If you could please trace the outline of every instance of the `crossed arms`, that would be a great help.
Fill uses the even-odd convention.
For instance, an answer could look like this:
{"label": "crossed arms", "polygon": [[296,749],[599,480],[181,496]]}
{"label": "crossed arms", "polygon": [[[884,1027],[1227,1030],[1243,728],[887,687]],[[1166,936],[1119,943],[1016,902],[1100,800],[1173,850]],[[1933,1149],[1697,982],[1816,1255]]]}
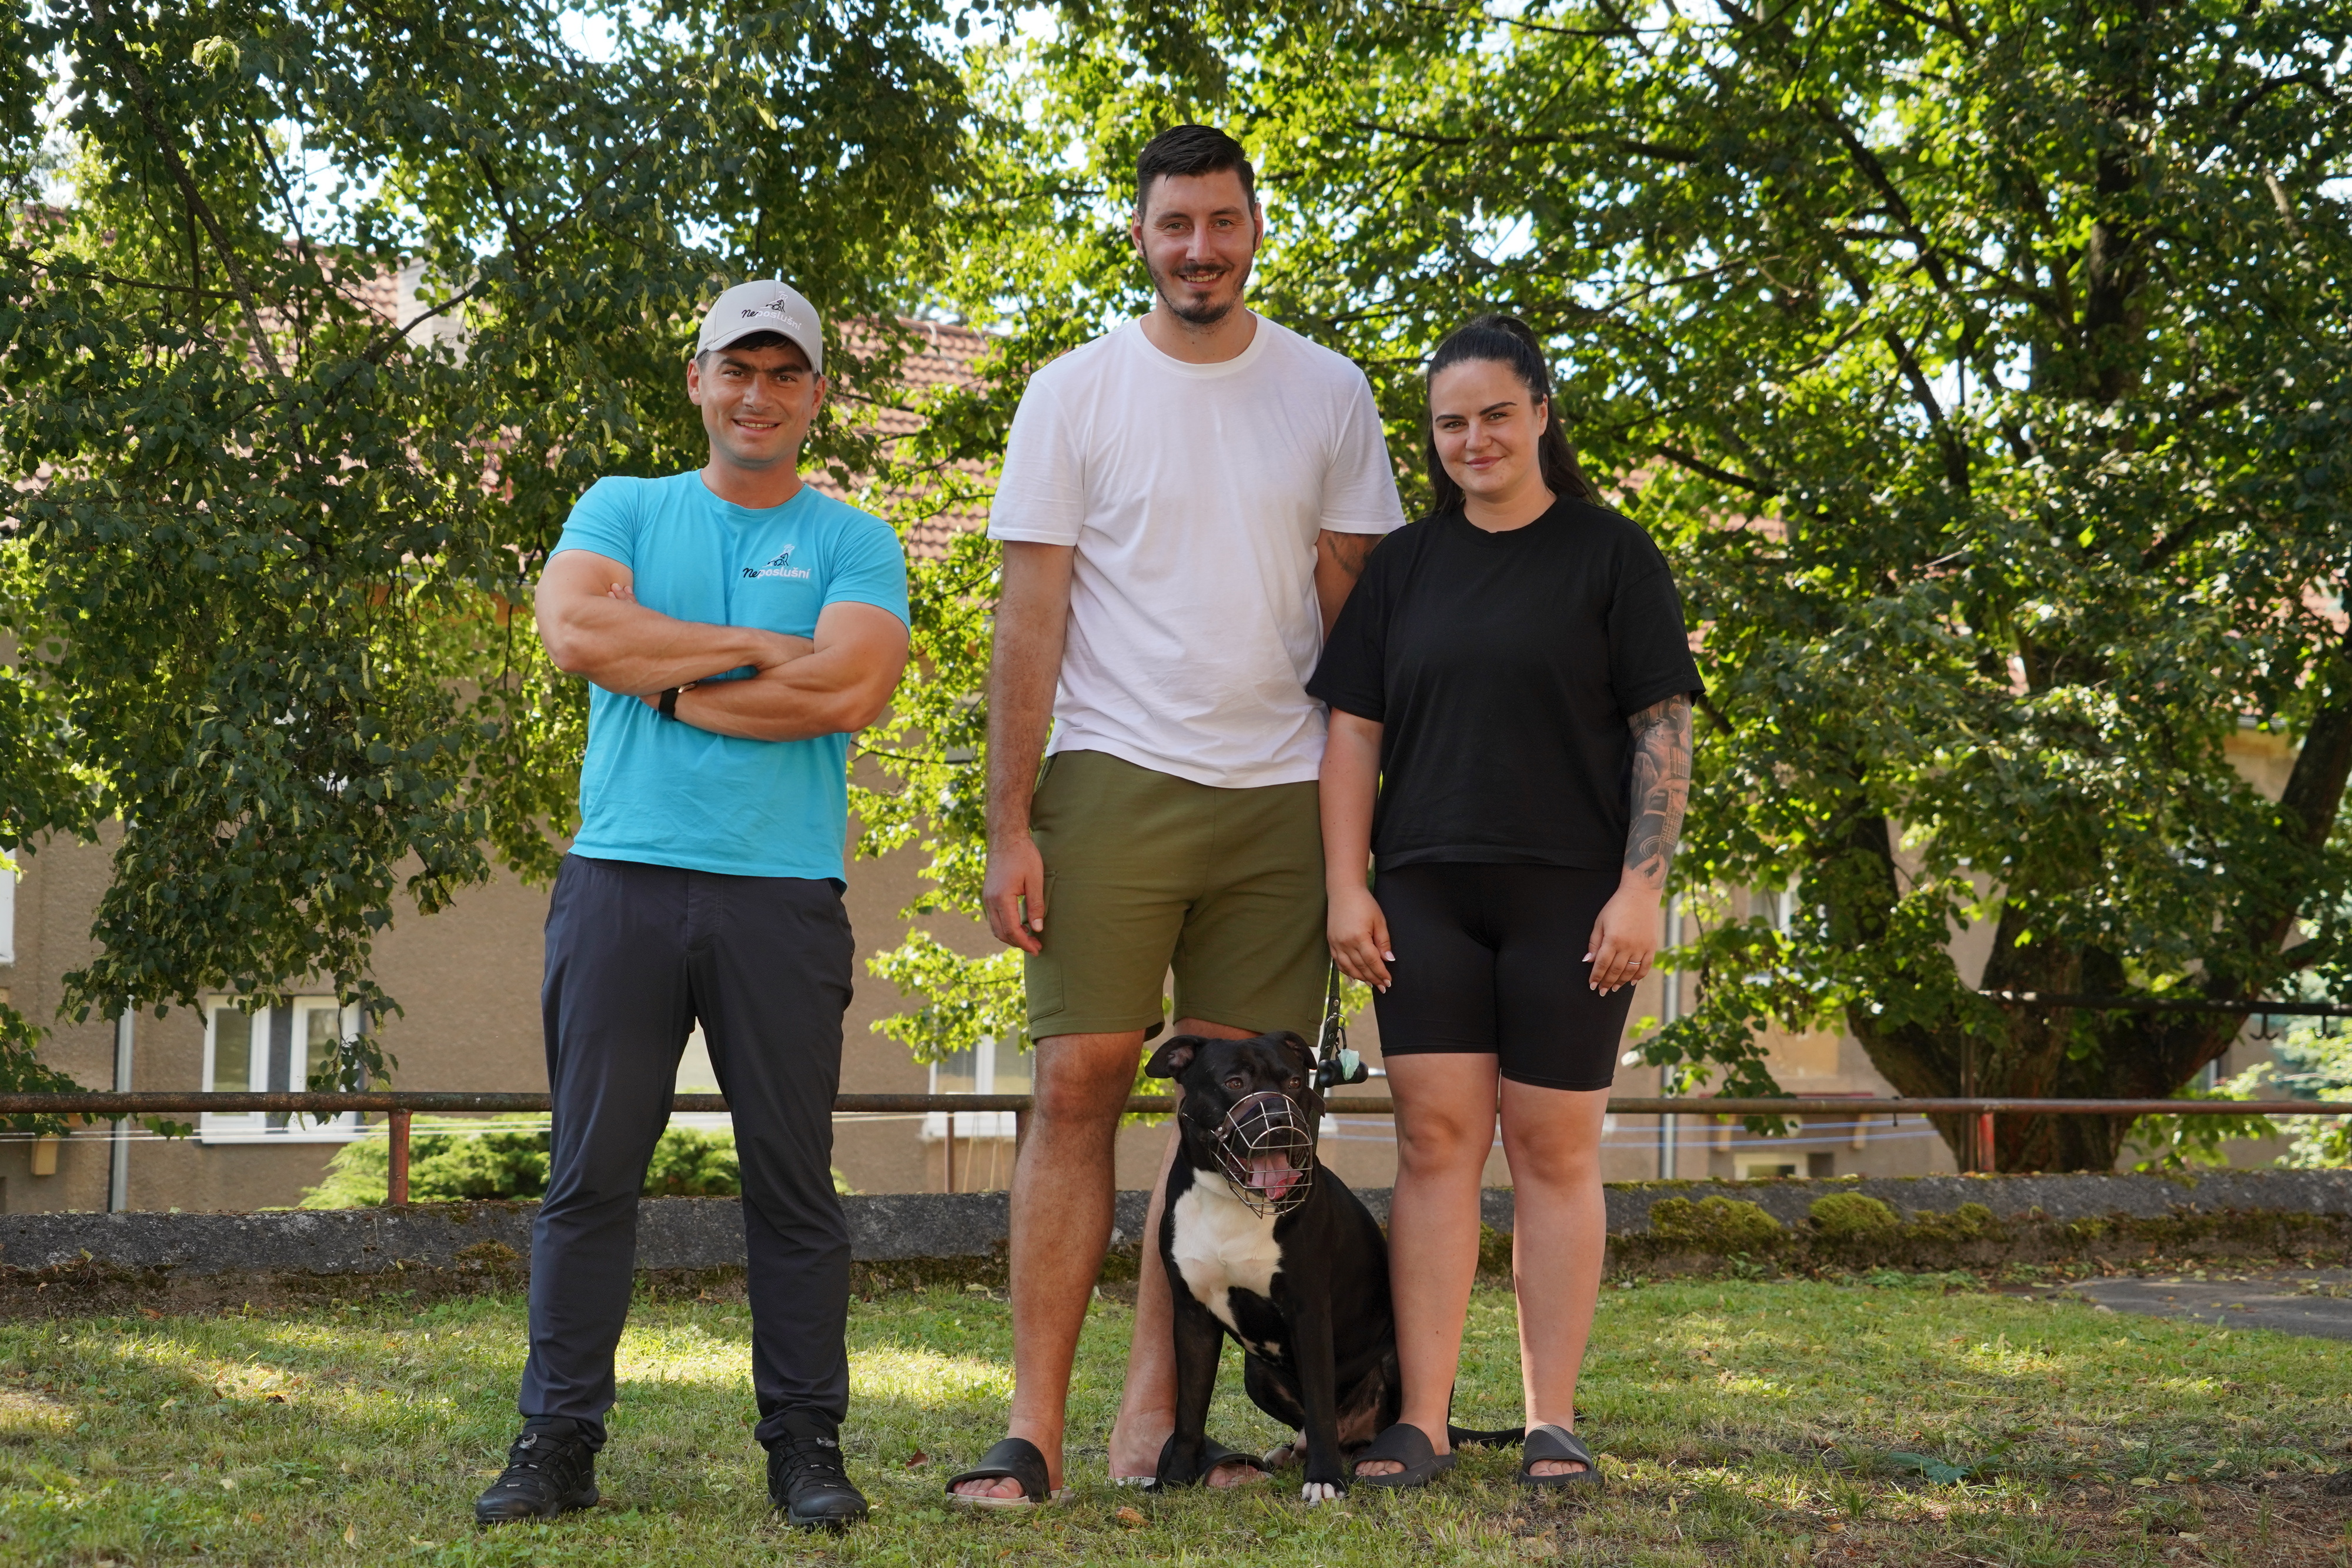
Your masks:
{"label": "crossed arms", "polygon": [[[908,632],[895,614],[873,605],[838,601],[822,610],[813,640],[751,628],[708,624],[668,617],[635,602],[631,568],[593,552],[573,549],[550,559],[536,597],[536,619],[541,641],[557,667],[612,692],[654,704],[667,687],[683,687],[674,708],[678,720],[712,733],[777,742],[858,731],[877,719],[886,708],[908,659]],[[712,682],[711,678],[747,666],[756,671],[750,679]]]}

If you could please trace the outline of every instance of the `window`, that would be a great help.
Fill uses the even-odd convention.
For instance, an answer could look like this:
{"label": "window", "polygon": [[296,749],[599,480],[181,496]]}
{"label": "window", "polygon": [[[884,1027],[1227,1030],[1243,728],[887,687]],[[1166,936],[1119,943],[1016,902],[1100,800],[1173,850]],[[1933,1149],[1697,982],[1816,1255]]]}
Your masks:
{"label": "window", "polygon": [[1740,1161],[1739,1172],[1740,1179],[1751,1180],[1795,1176],[1798,1173],[1798,1166],[1792,1162],[1769,1160],[1760,1161]]}
{"label": "window", "polygon": [[[957,1053],[930,1068],[930,1093],[1027,1094],[1032,1092],[1034,1056],[1014,1041],[1002,1047],[995,1038],[982,1038],[973,1050]],[[1013,1139],[1015,1133],[1013,1112],[974,1112],[957,1113],[957,1139]],[[946,1113],[934,1112],[925,1114],[919,1135],[927,1142],[946,1137]]]}
{"label": "window", "polygon": [[0,858],[0,965],[13,965],[16,961],[14,947],[14,930],[16,873],[14,867],[4,858]]}
{"label": "window", "polygon": [[[1752,888],[1746,892],[1748,919],[1760,921],[1772,932],[1785,938],[1790,936],[1793,924],[1803,912],[1795,889],[1791,887],[1783,889]],[[1768,974],[1758,972],[1746,976],[1749,984],[1764,984],[1772,977]]]}
{"label": "window", "polygon": [[[341,1007],[332,997],[297,997],[284,1006],[243,1011],[233,998],[216,997],[206,999],[203,1087],[209,1092],[300,1092],[308,1088],[310,1076],[331,1058],[341,1040],[357,1036],[360,1009]],[[198,1133],[201,1141],[228,1143],[348,1141],[362,1134],[355,1113],[323,1119],[286,1113],[206,1113],[200,1118]]]}

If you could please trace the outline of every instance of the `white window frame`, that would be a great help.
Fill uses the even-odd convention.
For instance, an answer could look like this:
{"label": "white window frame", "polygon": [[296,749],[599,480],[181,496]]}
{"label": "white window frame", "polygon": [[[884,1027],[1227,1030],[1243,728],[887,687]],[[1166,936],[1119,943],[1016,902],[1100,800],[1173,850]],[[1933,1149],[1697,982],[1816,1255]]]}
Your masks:
{"label": "white window frame", "polygon": [[0,858],[0,965],[13,966],[16,962],[15,943],[15,920],[17,870],[4,858]]}
{"label": "white window frame", "polygon": [[[271,1125],[271,1115],[264,1113],[199,1113],[197,1140],[204,1145],[256,1145],[349,1143],[367,1134],[356,1112],[317,1120],[299,1113],[287,1114],[282,1125]],[[358,1037],[361,1009],[356,1006],[339,1008],[333,997],[299,996],[289,999],[292,1017],[289,1038],[289,1051],[307,1040],[308,1015],[320,1010],[340,1010],[341,1035],[345,1041]],[[215,1090],[217,1012],[236,1007],[236,998],[221,994],[204,998],[205,1037],[202,1061],[202,1088],[208,1092]],[[274,1008],[258,1008],[251,1013],[252,1028],[265,1062],[265,1077]],[[301,1092],[308,1084],[294,1081],[289,1064],[289,1087],[291,1092]]]}
{"label": "white window frame", "polygon": [[[1013,1141],[1016,1135],[1016,1113],[977,1111],[955,1113],[957,1141]],[[995,1092],[998,1037],[981,1037],[973,1051],[974,1082],[990,1087],[971,1092]],[[935,1111],[924,1114],[919,1136],[925,1143],[944,1141],[947,1135],[947,1113]],[[934,1063],[929,1068],[928,1092],[940,1093],[940,1064]],[[1017,1055],[1020,1050],[1017,1039],[1008,1048]],[[1034,1058],[1030,1082],[1034,1087]]]}

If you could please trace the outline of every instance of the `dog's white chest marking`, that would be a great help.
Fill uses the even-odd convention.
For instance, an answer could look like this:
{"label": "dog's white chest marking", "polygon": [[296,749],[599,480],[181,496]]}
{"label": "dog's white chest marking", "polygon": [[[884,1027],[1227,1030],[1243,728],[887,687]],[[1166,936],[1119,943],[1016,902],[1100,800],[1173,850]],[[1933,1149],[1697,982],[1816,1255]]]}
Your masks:
{"label": "dog's white chest marking", "polygon": [[[1199,1180],[1175,1202],[1173,1253],[1176,1265],[1190,1291],[1238,1337],[1241,1333],[1228,1296],[1236,1288],[1270,1298],[1272,1281],[1280,1266],[1280,1249],[1274,1237],[1276,1216],[1257,1214],[1225,1190],[1221,1181]],[[1278,1354],[1279,1347],[1270,1343],[1253,1347],[1264,1354]]]}

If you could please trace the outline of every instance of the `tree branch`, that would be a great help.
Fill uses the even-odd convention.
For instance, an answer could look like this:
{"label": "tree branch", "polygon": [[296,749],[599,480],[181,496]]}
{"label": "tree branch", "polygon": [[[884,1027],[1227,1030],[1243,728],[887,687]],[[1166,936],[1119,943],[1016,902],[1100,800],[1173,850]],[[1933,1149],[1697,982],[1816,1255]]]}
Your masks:
{"label": "tree branch", "polygon": [[1911,349],[1901,334],[1891,327],[1884,330],[1884,339],[1895,354],[1915,401],[1927,416],[1944,457],[1948,481],[1962,496],[1969,494],[1971,483],[1967,452],[1951,431],[1948,419]]}
{"label": "tree branch", "polygon": [[1658,444],[1654,448],[1658,454],[1689,471],[1719,483],[1746,490],[1762,498],[1771,498],[1781,493],[1780,486],[1724,469],[1684,450]]}
{"label": "tree branch", "polygon": [[1965,47],[1972,50],[1978,47],[1978,41],[1957,16],[1947,19],[1902,3],[1902,0],[1879,0],[1882,7],[1911,19],[1930,29],[1947,34],[1956,38]]}
{"label": "tree branch", "polygon": [[440,304],[421,312],[404,324],[396,322],[381,330],[362,350],[360,357],[368,362],[380,364],[396,345],[425,322],[444,315],[483,292],[488,286],[488,278],[480,278],[467,288]]}
{"label": "tree branch", "polygon": [[[1591,39],[1626,38],[1639,40],[1640,33],[1620,16],[1618,26],[1600,29],[1571,28],[1531,21],[1523,16],[1496,15],[1490,12],[1482,12],[1483,18],[1490,24],[1497,24],[1518,29],[1557,36]],[[1406,10],[1439,16],[1457,15],[1454,7],[1424,4],[1410,4]]]}
{"label": "tree branch", "polygon": [[1841,115],[1819,100],[1810,106],[1844,148],[1852,163],[1889,204],[1889,215],[1895,219],[1938,291],[1949,302],[1965,308],[1941,263],[1937,250],[1923,233],[1906,198],[1874,152],[1850,128]]}
{"label": "tree branch", "polygon": [[194,298],[234,302],[239,298],[232,292],[181,284],[131,277],[100,269],[68,267],[38,261],[30,261],[26,264],[35,270],[60,277],[99,282],[116,287],[188,296]]}
{"label": "tree branch", "polygon": [[106,38],[140,114],[189,207],[212,238],[245,316],[256,351],[282,393],[286,389],[286,377],[266,331],[247,277],[218,219],[203,199],[167,126],[159,115],[148,79],[117,33],[109,0],[89,0],[90,14]]}
{"label": "tree branch", "polygon": [[1566,145],[1612,149],[1675,163],[1696,163],[1701,161],[1701,151],[1630,139],[1591,135],[1552,134],[1506,135],[1446,135],[1364,120],[1349,121],[1349,128],[1367,134],[1378,134],[1432,145],[1528,147]]}

